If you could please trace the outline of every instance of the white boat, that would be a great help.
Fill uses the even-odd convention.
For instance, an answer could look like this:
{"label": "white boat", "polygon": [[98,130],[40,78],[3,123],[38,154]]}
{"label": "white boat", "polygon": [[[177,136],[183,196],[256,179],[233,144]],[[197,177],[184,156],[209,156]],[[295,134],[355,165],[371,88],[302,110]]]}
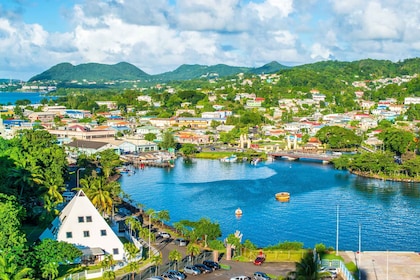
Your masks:
{"label": "white boat", "polygon": [[235,155],[230,155],[232,156],[228,156],[220,159],[221,162],[236,162],[237,160],[237,156]]}

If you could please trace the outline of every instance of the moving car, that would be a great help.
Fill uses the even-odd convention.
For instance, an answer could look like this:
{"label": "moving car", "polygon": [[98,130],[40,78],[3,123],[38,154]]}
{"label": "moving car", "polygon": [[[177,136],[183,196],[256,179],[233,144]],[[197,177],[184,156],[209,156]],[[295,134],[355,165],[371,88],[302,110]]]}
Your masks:
{"label": "moving car", "polygon": [[193,275],[197,275],[201,274],[201,271],[196,267],[191,265],[187,265],[186,267],[185,265],[183,272],[184,270],[184,273]]}
{"label": "moving car", "polygon": [[209,260],[205,260],[204,259],[203,264],[210,268],[214,270],[217,270],[221,268],[219,263],[214,261]]}
{"label": "moving car", "polygon": [[254,265],[262,265],[265,261],[265,257],[259,256],[254,260]]}
{"label": "moving car", "polygon": [[271,280],[271,279],[266,273],[262,272],[255,272],[253,275],[253,279],[256,280]]}

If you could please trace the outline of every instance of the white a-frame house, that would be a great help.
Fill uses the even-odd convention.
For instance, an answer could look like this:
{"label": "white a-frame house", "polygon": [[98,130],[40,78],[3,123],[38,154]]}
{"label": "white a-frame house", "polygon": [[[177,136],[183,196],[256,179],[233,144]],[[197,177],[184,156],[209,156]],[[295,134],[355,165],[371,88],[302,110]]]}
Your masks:
{"label": "white a-frame house", "polygon": [[48,238],[60,241],[64,241],[73,244],[84,252],[85,257],[95,258],[97,260],[102,260],[104,254],[109,254],[113,255],[114,260],[123,260],[125,255],[123,244],[121,241],[101,215],[99,213],[89,199],[81,189],[77,193],[61,212],[59,216],[55,218],[51,225],[40,235],[41,240]]}

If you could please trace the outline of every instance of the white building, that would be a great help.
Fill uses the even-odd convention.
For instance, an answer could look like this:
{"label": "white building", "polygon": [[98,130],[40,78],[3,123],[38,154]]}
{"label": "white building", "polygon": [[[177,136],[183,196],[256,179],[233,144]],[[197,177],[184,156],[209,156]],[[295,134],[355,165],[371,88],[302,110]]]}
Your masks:
{"label": "white building", "polygon": [[62,211],[59,216],[55,218],[51,225],[41,234],[40,239],[42,240],[47,238],[59,241],[64,241],[73,244],[84,252],[84,257],[94,258],[99,261],[103,259],[103,256],[109,254],[113,256],[114,260],[124,260],[125,254],[123,244],[116,234],[96,209],[84,192],[81,189],[66,206]]}

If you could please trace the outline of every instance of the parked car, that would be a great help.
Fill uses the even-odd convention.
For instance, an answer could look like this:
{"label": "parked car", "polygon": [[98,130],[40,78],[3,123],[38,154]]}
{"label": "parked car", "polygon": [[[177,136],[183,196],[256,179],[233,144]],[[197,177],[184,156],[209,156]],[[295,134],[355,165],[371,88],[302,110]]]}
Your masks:
{"label": "parked car", "polygon": [[182,238],[178,238],[174,240],[174,244],[180,246],[187,246],[188,241]]}
{"label": "parked car", "polygon": [[253,279],[256,280],[271,280],[271,279],[266,273],[262,272],[255,272],[253,275]]}
{"label": "parked car", "polygon": [[328,267],[324,266],[320,268],[318,272],[322,274],[324,276],[329,276],[334,279],[335,278],[336,278],[338,273],[338,269],[334,267]]}
{"label": "parked car", "polygon": [[163,238],[171,238],[171,235],[169,233],[165,232],[159,232],[159,236]]}
{"label": "parked car", "polygon": [[265,261],[265,257],[259,256],[254,260],[254,265],[262,265]]}
{"label": "parked car", "polygon": [[146,280],[165,280],[163,277],[159,276],[154,276],[150,277],[145,279]]}
{"label": "parked car", "polygon": [[165,273],[167,273],[176,277],[176,279],[180,280],[184,280],[186,277],[187,276],[183,273],[179,271],[175,270],[169,270]]}
{"label": "parked car", "polygon": [[214,270],[217,270],[221,268],[219,263],[214,261],[208,260],[204,260],[203,263],[205,265],[208,267],[209,267]]}
{"label": "parked car", "polygon": [[251,277],[247,276],[234,276],[236,277],[231,277],[230,280],[251,280]]}
{"label": "parked car", "polygon": [[184,273],[193,275],[197,275],[201,274],[201,271],[196,267],[191,265],[187,265],[186,267],[185,265],[183,272],[184,270]]}
{"label": "parked car", "polygon": [[201,273],[205,274],[206,273],[210,273],[214,270],[213,269],[209,267],[204,264],[195,264],[194,266],[200,270],[201,272]]}
{"label": "parked car", "polygon": [[164,273],[160,276],[165,280],[178,280],[178,278],[173,275],[172,275],[168,273]]}

